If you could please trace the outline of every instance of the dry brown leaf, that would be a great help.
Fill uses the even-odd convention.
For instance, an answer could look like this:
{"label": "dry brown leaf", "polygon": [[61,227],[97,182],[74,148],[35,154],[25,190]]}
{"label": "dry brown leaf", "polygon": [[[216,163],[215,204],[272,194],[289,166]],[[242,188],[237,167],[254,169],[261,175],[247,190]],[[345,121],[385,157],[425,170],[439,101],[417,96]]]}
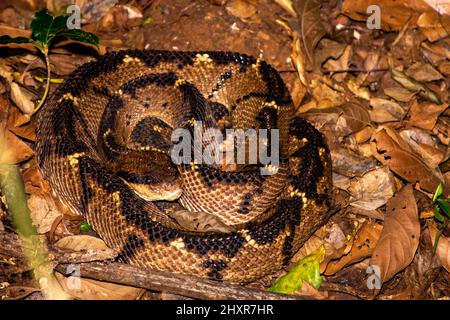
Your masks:
{"label": "dry brown leaf", "polygon": [[361,176],[377,167],[377,161],[372,157],[366,157],[362,156],[347,148],[342,148],[338,147],[331,150],[331,154],[333,166],[333,171],[340,174],[348,177]]}
{"label": "dry brown leaf", "polygon": [[368,126],[359,131],[354,134],[355,140],[355,141],[357,144],[361,144],[368,141],[371,137],[374,131],[374,128]]}
{"label": "dry brown leaf", "polygon": [[429,167],[433,168],[438,166],[445,158],[447,149],[438,144],[432,137],[429,132],[418,128],[412,128],[410,129],[402,130],[399,135],[410,145],[414,152],[422,157]]}
{"label": "dry brown leaf", "polygon": [[447,1],[437,0],[424,0],[427,4],[437,12],[443,15],[450,15],[450,7]]}
{"label": "dry brown leaf", "polygon": [[443,61],[443,62],[439,64],[439,71],[446,76],[450,76],[450,61]]}
{"label": "dry brown leaf", "polygon": [[317,109],[317,108],[310,109],[302,116],[309,117],[313,117],[319,114],[337,114],[336,120],[345,127],[340,131],[344,135],[348,135],[361,130],[370,124],[370,117],[368,111],[364,107],[359,104],[355,103],[348,102],[339,106],[324,108]]}
{"label": "dry brown leaf", "polygon": [[383,128],[373,135],[372,141],[373,153],[376,158],[382,162],[387,164],[392,171],[413,184],[419,183],[421,188],[429,192],[434,192],[434,191],[440,182],[440,173],[437,168],[430,168],[422,159],[412,152],[410,148],[404,140],[398,137],[400,144],[393,139],[387,132],[386,128]]}
{"label": "dry brown leaf", "polygon": [[367,87],[361,86],[361,85],[357,80],[352,77],[350,77],[347,82],[347,88],[354,94],[358,97],[363,99],[365,100],[369,100],[371,99],[371,95],[369,90]]}
{"label": "dry brown leaf", "polygon": [[75,251],[90,250],[111,250],[105,243],[104,241],[99,238],[87,235],[76,235],[72,236],[69,236],[62,238],[54,245],[62,249],[67,249]]}
{"label": "dry brown leaf", "polygon": [[7,128],[16,135],[27,140],[31,141],[35,141],[35,130],[36,128],[34,123],[30,122],[30,117],[20,112],[18,108],[10,107],[8,111]]}
{"label": "dry brown leaf", "polygon": [[426,130],[433,130],[433,129],[440,114],[448,108],[448,104],[444,103],[439,105],[432,103],[422,103],[420,104],[415,100],[411,106],[410,112],[411,116],[407,124],[417,127],[422,128]]}
{"label": "dry brown leaf", "polygon": [[[20,139],[14,134],[7,129],[5,133],[6,142],[6,146],[9,148],[11,157],[8,157],[8,159],[3,159],[4,163],[13,164],[17,164],[26,160],[27,160],[33,156],[33,151],[25,142]],[[2,151],[1,149],[0,147],[0,151]]]}
{"label": "dry brown leaf", "polygon": [[[450,272],[450,239],[446,238],[442,234],[439,239],[436,251],[437,256],[438,256],[441,263],[445,269],[449,272]],[[435,242],[438,229],[436,227],[435,223],[429,220],[427,225],[429,230],[429,235],[433,246]]]}
{"label": "dry brown leaf", "polygon": [[417,94],[414,92],[412,92],[402,87],[391,87],[387,88],[384,88],[384,93],[388,96],[400,102],[408,102]]}
{"label": "dry brown leaf", "polygon": [[419,244],[420,230],[420,226],[417,207],[412,186],[408,185],[392,198],[387,204],[385,219],[382,231],[376,247],[370,261],[370,265],[378,267],[380,272],[379,277],[382,283],[388,281],[396,274],[408,266],[412,261]]}
{"label": "dry brown leaf", "polygon": [[325,255],[320,266],[321,273],[323,271],[330,260],[339,258],[350,250],[351,246],[351,242],[348,241],[346,236],[338,224],[332,223],[324,226],[314,233],[295,255],[291,260],[292,263],[296,263],[305,257],[311,254],[323,246],[325,249]]}
{"label": "dry brown leaf", "polygon": [[358,231],[354,238],[353,244],[350,251],[340,259],[336,261],[329,262],[324,273],[326,276],[332,275],[336,273],[345,267],[360,261],[364,260],[366,258],[371,256],[375,248],[381,233],[382,227],[380,224],[374,223],[365,223]]}
{"label": "dry brown leaf", "polygon": [[91,279],[87,279],[74,276],[66,277],[59,272],[55,272],[55,276],[65,292],[76,298],[83,300],[135,300],[142,296],[145,291],[145,289],[122,285],[100,281]]}
{"label": "dry brown leaf", "polygon": [[378,98],[370,98],[370,104],[373,109],[369,111],[371,120],[375,122],[381,123],[401,120],[405,112],[401,106],[397,103],[386,99]]}
{"label": "dry brown leaf", "polygon": [[227,3],[226,10],[232,15],[240,19],[245,22],[259,22],[259,18],[257,16],[258,11],[256,5],[255,1],[249,0],[232,0]]}
{"label": "dry brown leaf", "polygon": [[351,179],[349,185],[345,190],[351,195],[350,202],[351,206],[367,210],[374,210],[385,204],[390,199],[394,193],[395,187],[392,175],[387,167],[381,167],[370,171],[363,175],[363,177]]}
{"label": "dry brown leaf", "polygon": [[[336,71],[344,70],[348,69],[349,62],[352,55],[352,46],[348,45],[345,49],[343,54],[337,59],[330,59],[324,64],[324,68],[331,72]],[[332,78],[339,82],[343,81],[347,74],[346,72],[339,72],[333,75],[332,74]]]}
{"label": "dry brown leaf", "polygon": [[50,231],[56,219],[60,218],[62,215],[58,209],[52,198],[47,194],[37,193],[31,195],[28,199],[28,205],[30,209],[30,215],[34,225],[36,226],[39,234],[43,234]]}
{"label": "dry brown leaf", "polygon": [[444,77],[438,71],[429,64],[427,63],[417,62],[409,67],[406,71],[406,74],[418,81],[428,82],[442,79]]}
{"label": "dry brown leaf", "polygon": [[35,108],[34,104],[31,100],[31,95],[30,95],[23,90],[17,83],[13,82],[11,84],[10,82],[11,94],[11,98],[19,109],[24,113],[26,114],[30,114],[34,109]]}
{"label": "dry brown leaf", "polygon": [[291,15],[295,17],[297,14],[294,9],[293,7],[292,0],[275,0],[275,2],[279,5]]}
{"label": "dry brown leaf", "polygon": [[331,40],[327,38],[323,38],[319,43],[317,49],[317,53],[316,51],[315,57],[317,64],[322,65],[322,63],[331,58],[333,59],[337,59],[342,56],[343,53],[346,47],[346,44]]}
{"label": "dry brown leaf", "polygon": [[320,291],[306,281],[303,281],[301,289],[296,291],[294,294],[311,297],[311,298],[316,299],[327,299],[328,297],[328,292],[324,291]]}
{"label": "dry brown leaf", "polygon": [[430,101],[437,104],[441,104],[442,103],[438,95],[422,83],[408,76],[400,70],[396,69],[391,69],[391,74],[392,78],[404,87],[412,92],[418,93],[421,97]]}
{"label": "dry brown leaf", "polygon": [[440,39],[447,37],[448,35],[446,28],[444,28],[445,24],[449,23],[449,17],[444,16],[440,16],[436,11],[428,11],[421,14],[417,21],[417,26],[418,24],[420,30],[427,38],[430,42],[434,42]]}
{"label": "dry brown leaf", "polygon": [[327,31],[321,17],[320,12],[321,0],[295,0],[294,5],[295,10],[299,14],[301,38],[310,64],[313,68],[318,68],[315,58],[314,51],[319,42],[327,33]]}
{"label": "dry brown leaf", "polygon": [[326,84],[326,79],[313,79],[310,84],[311,93],[316,101],[318,106],[322,109],[339,106],[345,103],[343,96],[337,91],[332,88]]}
{"label": "dry brown leaf", "polygon": [[342,11],[353,19],[362,21],[366,21],[369,15],[366,13],[369,6],[375,4],[379,6],[381,12],[380,16],[381,20],[381,26],[383,30],[388,31],[394,30],[399,31],[411,19],[411,25],[415,25],[418,17],[423,12],[429,10],[429,5],[420,0],[399,1],[393,0],[379,0],[375,2],[370,0],[345,0],[342,6]]}
{"label": "dry brown leaf", "polygon": [[23,174],[23,178],[25,185],[25,190],[27,194],[32,194],[37,193],[41,191],[46,192],[50,192],[43,186],[47,183],[45,183],[41,174],[35,162],[33,160],[30,167],[24,170]]}

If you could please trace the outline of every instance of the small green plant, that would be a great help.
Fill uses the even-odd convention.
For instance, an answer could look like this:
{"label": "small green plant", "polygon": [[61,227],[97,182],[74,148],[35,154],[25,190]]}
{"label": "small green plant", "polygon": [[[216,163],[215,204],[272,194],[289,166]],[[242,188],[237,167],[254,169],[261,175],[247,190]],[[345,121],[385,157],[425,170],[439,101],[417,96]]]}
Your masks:
{"label": "small green plant", "polygon": [[438,221],[439,225],[437,233],[435,239],[434,248],[434,252],[436,252],[437,247],[442,231],[446,228],[450,221],[450,199],[446,199],[442,197],[443,191],[443,187],[441,183],[440,183],[436,190],[433,198],[434,210],[434,218]]}
{"label": "small green plant", "polygon": [[92,228],[88,222],[86,221],[84,221],[80,226],[80,231],[85,233],[91,231],[92,229]]}
{"label": "small green plant", "polygon": [[51,72],[49,56],[49,49],[54,39],[61,38],[94,45],[98,47],[99,40],[97,36],[91,33],[85,32],[79,29],[68,29],[67,22],[70,16],[55,16],[49,15],[47,9],[43,9],[36,13],[31,23],[32,34],[32,38],[24,37],[17,37],[13,38],[7,35],[0,36],[0,44],[19,43],[17,44],[30,43],[33,45],[44,55],[47,69],[47,79],[44,94],[38,105],[31,114],[34,115],[41,108],[47,97],[49,91],[51,80]]}

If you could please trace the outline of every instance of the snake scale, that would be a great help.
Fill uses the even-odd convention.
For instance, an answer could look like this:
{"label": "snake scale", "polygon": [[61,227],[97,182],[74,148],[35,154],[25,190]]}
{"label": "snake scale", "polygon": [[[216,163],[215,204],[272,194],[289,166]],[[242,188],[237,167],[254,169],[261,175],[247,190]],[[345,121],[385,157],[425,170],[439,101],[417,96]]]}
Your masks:
{"label": "snake scale", "polygon": [[[332,190],[330,153],[322,135],[307,121],[296,115],[289,92],[276,70],[264,61],[243,54],[228,52],[193,52],[138,50],[127,50],[109,53],[79,67],[52,95],[44,106],[38,117],[36,154],[40,170],[57,197],[74,212],[83,215],[107,245],[120,252],[119,258],[128,263],[173,272],[239,283],[247,283],[272,273],[285,266],[300,247],[328,218]],[[230,128],[279,129],[279,168],[274,175],[261,175],[256,169],[262,164],[229,168],[218,164],[212,165],[192,163],[175,165],[167,155],[173,146],[169,135],[175,128],[182,127],[192,131],[192,121],[200,121],[223,131]],[[197,231],[184,227],[165,213],[167,204],[177,202],[188,211],[211,214],[233,228],[227,231],[209,230]],[[155,201],[149,195],[170,193],[164,201]]]}

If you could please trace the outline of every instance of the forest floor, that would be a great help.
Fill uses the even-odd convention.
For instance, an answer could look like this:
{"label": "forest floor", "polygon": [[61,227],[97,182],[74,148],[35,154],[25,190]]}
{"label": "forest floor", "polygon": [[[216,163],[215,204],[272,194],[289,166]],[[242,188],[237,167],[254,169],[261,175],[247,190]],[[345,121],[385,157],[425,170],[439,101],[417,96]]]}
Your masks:
{"label": "forest floor", "polygon": [[[379,22],[375,11],[366,12],[374,1],[362,0],[299,1],[239,0],[166,0],[99,1],[75,0],[81,11],[81,28],[100,37],[99,48],[68,41],[57,41],[50,51],[52,78],[59,83],[79,66],[106,52],[124,49],[152,49],[206,51],[236,51],[263,59],[278,70],[290,91],[298,114],[310,121],[326,138],[331,152],[333,167],[334,201],[340,208],[325,226],[318,230],[294,257],[290,266],[276,274],[249,285],[253,288],[266,289],[298,262],[307,256],[314,257],[321,274],[319,285],[305,281],[294,294],[320,299],[450,299],[450,207],[447,200],[450,183],[449,159],[450,123],[450,6],[443,1],[423,0],[406,1],[384,0],[375,1],[380,9]],[[33,221],[50,246],[64,238],[80,236],[64,247],[71,249],[91,242],[83,237],[96,235],[93,231],[80,231],[81,221],[60,209],[40,176],[34,155],[35,137],[35,120],[30,114],[44,92],[46,73],[45,59],[31,44],[13,44],[0,47],[0,124],[8,145],[14,152],[14,164],[20,165]],[[0,4],[0,35],[30,37],[30,25],[35,13],[46,6],[53,15],[64,15],[71,0],[3,0]],[[39,283],[30,276],[28,268],[0,251],[0,299],[42,299]],[[83,299],[102,297],[121,299],[172,299],[179,296],[84,279],[89,290],[67,291],[70,295]],[[3,196],[0,208],[0,235],[14,231]],[[441,184],[440,202],[432,198]],[[63,287],[64,276],[57,272],[56,277]],[[441,234],[434,250],[437,233]],[[58,86],[52,82],[51,92]]]}

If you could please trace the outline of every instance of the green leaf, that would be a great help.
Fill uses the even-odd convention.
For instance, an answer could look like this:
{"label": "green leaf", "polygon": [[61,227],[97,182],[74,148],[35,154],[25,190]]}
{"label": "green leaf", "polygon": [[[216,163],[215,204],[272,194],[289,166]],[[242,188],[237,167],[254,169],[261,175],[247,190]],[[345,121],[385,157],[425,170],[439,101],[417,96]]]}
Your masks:
{"label": "green leaf", "polygon": [[436,231],[435,241],[433,247],[433,254],[435,254],[437,250],[438,243],[441,235],[441,231],[437,230],[439,231]]}
{"label": "green leaf", "polygon": [[303,281],[307,281],[313,285],[317,290],[320,286],[322,281],[322,277],[320,274],[320,263],[323,259],[325,252],[323,245],[313,253],[299,261],[287,274],[277,279],[276,283],[268,291],[289,294],[293,294],[297,291],[301,289]]}
{"label": "green leaf", "polygon": [[441,199],[437,199],[438,204],[439,206],[443,211],[446,215],[450,217],[450,205],[448,201],[449,200]]}
{"label": "green leaf", "polygon": [[89,33],[79,29],[68,29],[57,34],[58,37],[63,37],[70,40],[86,43],[94,45],[98,47],[99,42],[99,38],[94,34],[93,33]]}
{"label": "green leaf", "polygon": [[89,223],[87,223],[86,221],[84,222],[80,225],[80,231],[83,232],[90,232],[88,231],[92,230],[92,228]]}
{"label": "green leaf", "polygon": [[152,24],[154,22],[154,18],[151,16],[150,16],[146,18],[142,23],[143,26]]}
{"label": "green leaf", "polygon": [[67,29],[67,22],[68,16],[60,16],[54,17],[48,14],[46,7],[40,11],[36,13],[31,23],[31,27],[34,39],[35,39],[41,50],[47,45],[48,45],[51,39],[55,37],[58,32],[62,31]]}
{"label": "green leaf", "polygon": [[52,39],[56,37],[62,37],[71,40],[92,44],[98,47],[99,40],[97,36],[91,33],[86,32],[79,29],[67,29],[67,21],[70,16],[58,16],[54,17],[48,14],[47,8],[37,12],[31,24],[33,35],[39,48],[43,51],[44,47],[49,45]]}
{"label": "green leaf", "polygon": [[439,183],[439,184],[433,197],[433,203],[436,202],[437,198],[442,195],[443,191],[443,188],[442,183]]}
{"label": "green leaf", "polygon": [[437,206],[435,206],[434,210],[434,214],[435,218],[440,222],[443,222],[444,220],[444,218],[440,212],[440,208]]}
{"label": "green leaf", "polygon": [[[50,81],[52,83],[56,83],[58,84],[64,82],[64,79],[56,78],[51,78]],[[41,82],[41,83],[48,80],[47,79],[47,78],[35,76],[33,78],[39,82]]]}
{"label": "green leaf", "polygon": [[7,35],[2,35],[4,36],[0,36],[0,44],[18,43],[28,43],[32,41],[30,38],[24,37],[17,37],[13,38]]}

